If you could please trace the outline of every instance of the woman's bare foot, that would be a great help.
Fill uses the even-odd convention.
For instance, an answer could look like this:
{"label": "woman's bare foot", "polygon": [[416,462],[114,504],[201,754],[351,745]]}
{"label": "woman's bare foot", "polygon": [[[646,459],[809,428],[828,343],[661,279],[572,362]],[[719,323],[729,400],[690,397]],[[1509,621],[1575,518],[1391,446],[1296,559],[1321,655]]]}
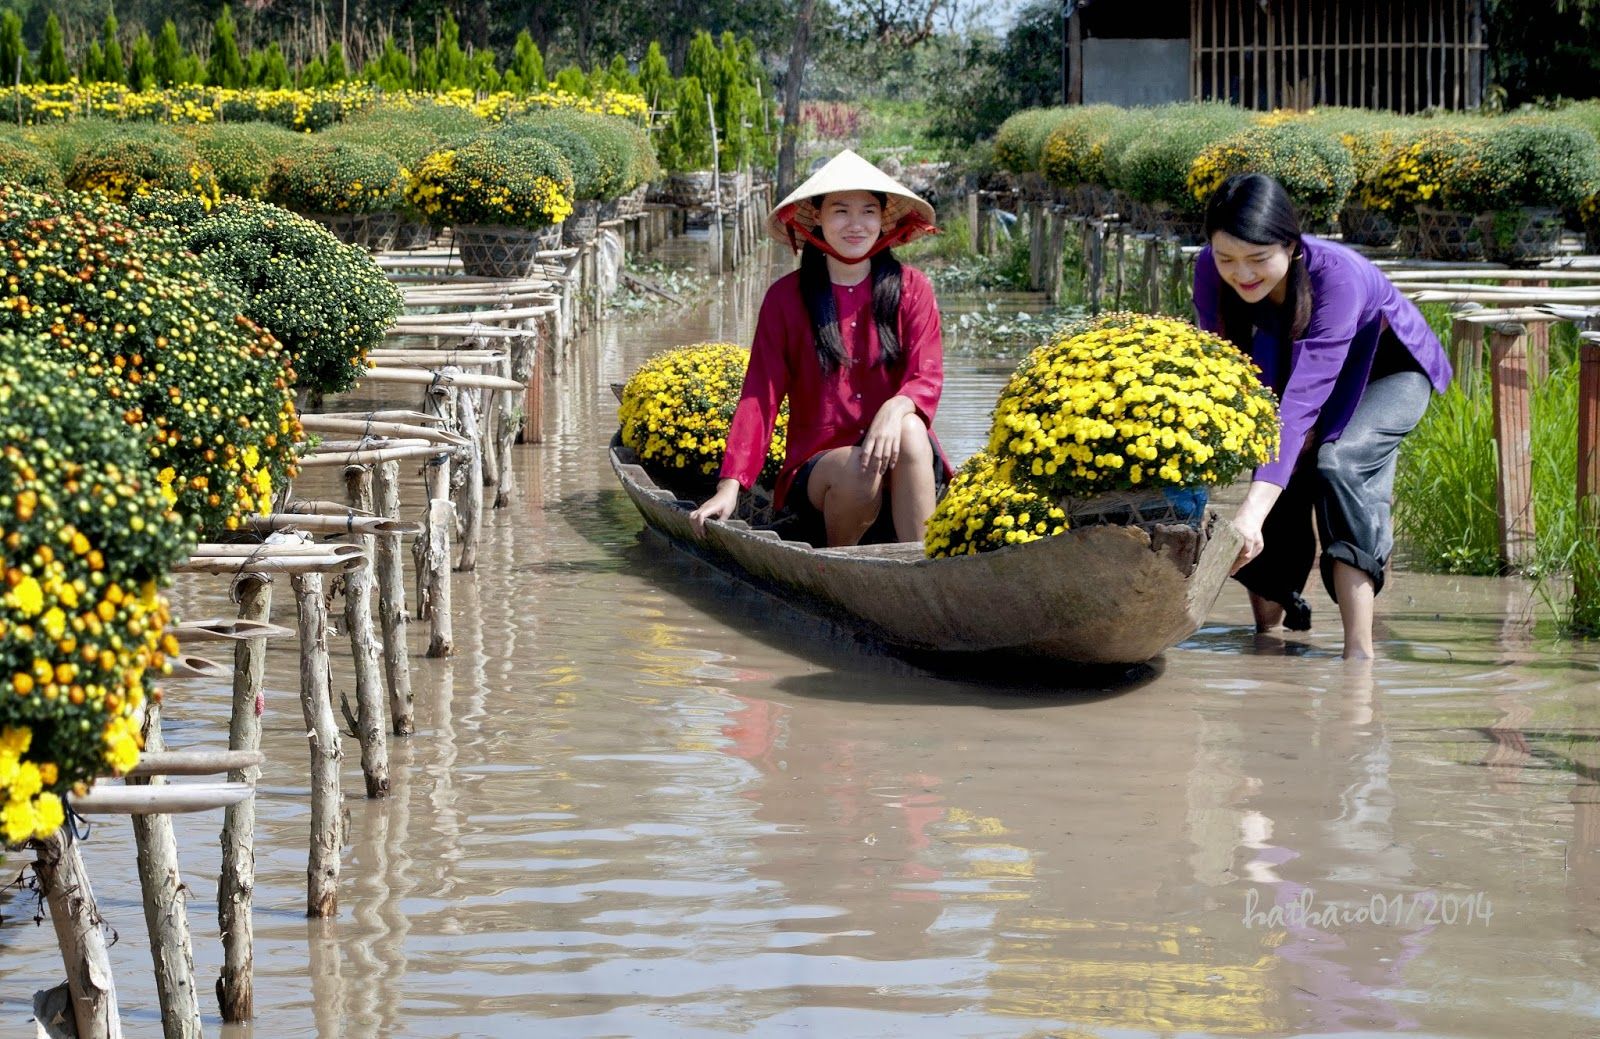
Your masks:
{"label": "woman's bare foot", "polygon": [[1285,613],[1284,607],[1280,604],[1251,593],[1250,600],[1256,626],[1257,633],[1266,633],[1274,630],[1282,624]]}

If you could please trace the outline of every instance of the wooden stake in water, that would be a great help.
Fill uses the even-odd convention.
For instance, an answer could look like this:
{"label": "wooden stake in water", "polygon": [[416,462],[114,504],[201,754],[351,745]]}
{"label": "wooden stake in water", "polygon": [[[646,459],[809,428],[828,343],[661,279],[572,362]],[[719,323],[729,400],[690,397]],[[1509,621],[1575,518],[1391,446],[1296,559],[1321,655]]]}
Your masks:
{"label": "wooden stake in water", "polygon": [[[218,920],[224,951],[224,966],[215,986],[224,1022],[243,1022],[253,1017],[253,929],[252,910],[254,879],[253,837],[255,814],[253,797],[226,808],[222,837],[222,866],[218,890]],[[229,750],[254,752],[260,748],[266,644],[263,637],[239,641],[236,646]],[[245,574],[238,579],[235,590],[241,621],[267,622],[271,616],[271,579],[261,574]],[[261,771],[256,765],[228,773],[228,781],[255,784]]]}
{"label": "wooden stake in water", "polygon": [[293,574],[292,583],[296,598],[300,648],[301,703],[310,751],[311,827],[308,867],[307,916],[330,917],[336,913],[342,839],[340,768],[342,749],[329,688],[328,615],[323,592],[323,577],[320,573]]}
{"label": "wooden stake in water", "polygon": [[[1600,344],[1586,336],[1580,340],[1580,364],[1578,416],[1577,500],[1580,535],[1586,538],[1590,546],[1600,544]],[[1591,566],[1581,564],[1574,568],[1574,614],[1588,617],[1600,605],[1600,574]]]}
{"label": "wooden stake in water", "polygon": [[[414,731],[413,704],[408,654],[406,598],[400,534],[377,536],[374,554],[379,603],[379,618],[382,631],[385,681],[388,693],[391,730],[396,736],[408,736]],[[399,520],[399,462],[384,462],[375,467],[375,509],[379,515],[392,520]]]}
{"label": "wooden stake in water", "polygon": [[1531,396],[1525,326],[1518,323],[1501,323],[1493,326],[1490,336],[1491,373],[1495,435],[1499,458],[1497,497],[1502,563],[1507,569],[1522,569],[1533,561],[1535,533],[1531,483]]}
{"label": "wooden stake in water", "polygon": [[462,520],[461,537],[461,554],[456,569],[463,572],[475,571],[477,549],[482,523],[484,500],[484,464],[482,431],[478,416],[476,394],[470,390],[463,390],[457,394],[457,431],[470,439],[470,443],[457,451],[457,462],[465,468],[465,476],[456,503],[457,513]]}
{"label": "wooden stake in water", "polygon": [[[165,1039],[198,1039],[203,1033],[195,981],[194,960],[177,847],[170,816],[166,814],[135,814],[132,819],[136,845],[136,859]],[[145,753],[158,754],[164,750],[160,703],[153,699],[147,703],[143,735]],[[127,786],[164,784],[161,777],[128,778]]]}
{"label": "wooden stake in water", "polygon": [[[357,696],[356,728],[361,747],[361,761],[367,797],[374,798],[387,796],[389,786],[384,683],[372,613],[374,578],[375,537],[357,534],[349,539],[363,550],[368,563],[344,575],[345,623],[352,650]],[[369,466],[350,466],[344,472],[349,504],[360,511],[371,512],[373,503],[372,472]]]}
{"label": "wooden stake in water", "polygon": [[34,843],[37,853],[34,868],[45,898],[63,957],[72,1004],[72,1013],[78,1039],[121,1039],[120,1018],[109,956],[102,929],[102,922],[76,840],[66,828],[51,837]]}

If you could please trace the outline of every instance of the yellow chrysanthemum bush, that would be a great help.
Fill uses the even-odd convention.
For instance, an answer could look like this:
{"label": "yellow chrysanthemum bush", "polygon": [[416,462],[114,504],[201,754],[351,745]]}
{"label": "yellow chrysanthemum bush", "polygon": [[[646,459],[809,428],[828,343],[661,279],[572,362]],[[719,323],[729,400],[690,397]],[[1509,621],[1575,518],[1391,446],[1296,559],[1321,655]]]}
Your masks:
{"label": "yellow chrysanthemum bush", "polygon": [[247,514],[269,509],[274,486],[293,473],[300,428],[279,343],[244,315],[246,301],[216,280],[167,225],[139,221],[129,210],[92,194],[43,195],[0,183],[0,248],[18,275],[0,283],[0,330],[45,337],[72,374],[99,395],[100,407],[143,445],[142,458],[168,500],[201,534],[236,529]]}
{"label": "yellow chrysanthemum bush", "polygon": [[163,632],[170,614],[159,589],[174,562],[186,555],[192,538],[144,463],[144,447],[93,387],[58,358],[49,336],[0,333],[0,351],[8,362],[0,371],[0,729],[0,846],[51,834],[63,821],[62,795],[100,775],[124,772],[137,763],[147,675],[160,674],[176,644]]}
{"label": "yellow chrysanthemum bush", "polygon": [[[1065,330],[1020,363],[998,400],[986,452],[995,460],[976,469],[988,484],[1015,489],[1009,499],[994,489],[946,495],[936,511],[925,547],[931,555],[954,554],[959,545],[982,550],[1056,533],[1054,517],[1036,513],[1034,503],[1064,507],[1063,527],[1071,515],[1070,504],[1118,491],[1182,489],[1227,484],[1245,470],[1271,460],[1279,444],[1276,402],[1248,358],[1229,342],[1178,319],[1122,313]],[[1028,511],[1027,536],[1009,541],[991,525],[1015,532],[1004,516],[1022,524],[1018,509]],[[994,501],[1015,501],[1011,512],[996,511]]]}
{"label": "yellow chrysanthemum bush", "polygon": [[1443,196],[1464,174],[1482,143],[1483,131],[1470,129],[1463,125],[1444,125],[1422,131],[1400,143],[1384,157],[1369,185],[1362,189],[1362,202],[1369,207],[1382,211],[1402,222],[1414,222],[1416,206],[1439,206],[1447,201]]}
{"label": "yellow chrysanthemum bush", "polygon": [[574,178],[571,164],[552,143],[531,137],[484,134],[459,147],[441,150],[427,156],[411,175],[404,192],[407,203],[436,222],[457,225],[497,225],[537,229],[562,222],[573,212]]}
{"label": "yellow chrysanthemum bush", "polygon": [[1034,541],[1062,533],[1068,528],[1066,512],[1037,480],[1019,472],[1016,459],[1001,459],[985,451],[973,455],[955,475],[926,527],[924,546],[927,555],[934,558],[970,554]]}
{"label": "yellow chrysanthemum bush", "polygon": [[[642,365],[625,386],[619,411],[622,443],[636,452],[642,461],[664,469],[688,471],[700,477],[714,476],[719,471],[750,356],[747,349],[732,343],[718,342],[689,345],[659,354]],[[767,483],[775,479],[785,455],[788,412],[786,403],[779,413],[760,481]]]}
{"label": "yellow chrysanthemum bush", "polygon": [[1311,226],[1329,225],[1348,197],[1354,183],[1354,168],[1351,154],[1339,136],[1328,134],[1306,121],[1277,121],[1254,126],[1204,148],[1191,164],[1187,178],[1188,191],[1201,209],[1229,176],[1242,173],[1263,173],[1278,179],[1293,200],[1303,220]]}
{"label": "yellow chrysanthemum bush", "polygon": [[75,190],[101,192],[118,203],[156,189],[195,195],[208,205],[220,198],[220,188],[212,167],[188,140],[174,133],[153,127],[121,128],[86,147],[76,155],[66,174],[66,186]]}

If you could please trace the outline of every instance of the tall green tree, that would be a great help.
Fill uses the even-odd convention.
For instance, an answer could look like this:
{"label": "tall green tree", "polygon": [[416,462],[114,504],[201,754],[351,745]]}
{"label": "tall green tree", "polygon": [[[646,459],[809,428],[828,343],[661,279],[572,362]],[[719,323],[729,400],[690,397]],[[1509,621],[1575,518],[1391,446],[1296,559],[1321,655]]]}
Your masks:
{"label": "tall green tree", "polygon": [[206,84],[233,89],[245,86],[245,69],[237,42],[237,27],[228,5],[224,4],[214,24],[210,52],[205,68]]}
{"label": "tall green tree", "polygon": [[362,71],[363,78],[386,91],[410,89],[415,85],[415,72],[410,58],[401,50],[392,36],[386,36],[379,56],[364,67]]}
{"label": "tall green tree", "polygon": [[650,44],[640,68],[639,79],[641,92],[653,110],[662,110],[670,101],[674,85],[674,81],[670,67],[659,42],[653,40]]}
{"label": "tall green tree", "polygon": [[102,81],[104,60],[103,50],[98,40],[91,42],[85,50],[80,61],[80,67],[78,76],[80,83],[97,83]]}
{"label": "tall green tree", "polygon": [[148,33],[141,30],[134,40],[129,54],[127,83],[136,91],[150,90],[156,87],[155,61],[154,48]]}
{"label": "tall green tree", "polygon": [[45,83],[56,84],[66,83],[71,78],[71,69],[66,56],[61,26],[54,11],[50,11],[46,18],[40,55],[40,80]]}
{"label": "tall green tree", "polygon": [[512,59],[506,78],[513,90],[520,92],[530,92],[543,89],[546,85],[544,59],[539,47],[528,30],[524,28],[519,33],[515,42]]}
{"label": "tall green tree", "polygon": [[100,73],[103,82],[126,83],[127,75],[119,35],[120,28],[114,13],[108,11],[102,26],[102,59]]}
{"label": "tall green tree", "polygon": [[292,78],[278,41],[272,39],[265,48],[256,48],[251,52],[248,76],[250,85],[267,89],[286,89],[292,85]]}
{"label": "tall green tree", "polygon": [[22,18],[15,12],[8,9],[0,12],[0,84],[31,83],[34,79],[31,57],[22,36]]}
{"label": "tall green tree", "polygon": [[188,75],[188,55],[180,42],[174,22],[170,18],[165,20],[156,38],[154,47],[155,75],[157,84],[164,88],[189,82]]}
{"label": "tall green tree", "polygon": [[472,86],[472,76],[467,56],[460,44],[460,28],[453,16],[447,10],[438,26],[439,43],[436,47],[440,85],[447,88]]}

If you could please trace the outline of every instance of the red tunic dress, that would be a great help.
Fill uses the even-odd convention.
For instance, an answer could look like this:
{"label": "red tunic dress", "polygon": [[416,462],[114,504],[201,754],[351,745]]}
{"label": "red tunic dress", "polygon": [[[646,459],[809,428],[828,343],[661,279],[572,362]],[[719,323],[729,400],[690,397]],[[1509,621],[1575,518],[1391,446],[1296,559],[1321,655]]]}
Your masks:
{"label": "red tunic dress", "polygon": [[[798,470],[818,452],[859,444],[877,411],[893,395],[911,399],[917,413],[931,429],[943,380],[941,323],[932,286],[919,270],[904,266],[898,326],[902,355],[892,367],[879,364],[878,332],[872,316],[870,278],[854,286],[833,285],[840,328],[851,362],[825,377],[816,352],[810,317],[800,292],[798,270],[776,281],[765,295],[755,332],[750,362],[729,434],[721,475],[749,489],[761,471],[782,400],[789,397],[787,453],[774,491],[775,504],[781,507]],[[932,444],[948,474],[949,464],[935,437]]]}

